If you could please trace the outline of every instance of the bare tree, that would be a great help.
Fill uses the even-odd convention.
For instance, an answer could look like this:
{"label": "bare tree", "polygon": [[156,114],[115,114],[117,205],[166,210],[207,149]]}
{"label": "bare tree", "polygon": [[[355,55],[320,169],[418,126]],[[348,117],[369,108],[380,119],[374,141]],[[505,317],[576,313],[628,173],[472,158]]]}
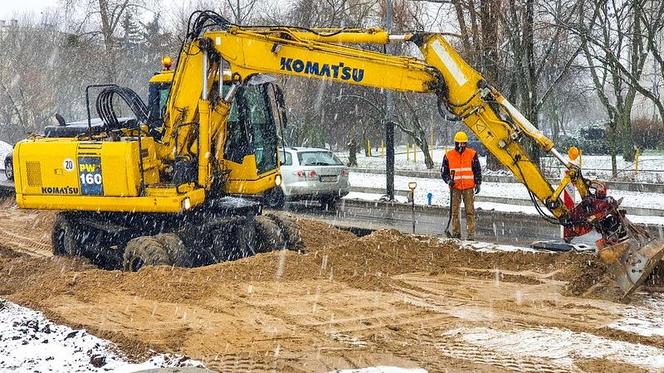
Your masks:
{"label": "bare tree", "polygon": [[126,16],[127,12],[138,9],[144,9],[146,4],[144,0],[65,0],[65,13],[70,14],[83,13],[82,19],[72,26],[75,34],[100,35],[104,46],[104,52],[101,57],[107,62],[104,67],[106,81],[111,82],[115,82],[117,78],[117,57],[116,52],[118,35],[121,28],[121,22]]}
{"label": "bare tree", "polygon": [[649,52],[643,36],[642,8],[636,4],[642,0],[626,1],[614,1],[594,0],[579,7],[579,15],[578,22],[569,26],[581,39],[581,46],[596,93],[608,116],[607,128],[613,175],[617,176],[617,167],[616,154],[621,151],[624,159],[629,161],[634,159],[635,152],[631,127],[631,114],[637,92],[642,88],[639,83]]}

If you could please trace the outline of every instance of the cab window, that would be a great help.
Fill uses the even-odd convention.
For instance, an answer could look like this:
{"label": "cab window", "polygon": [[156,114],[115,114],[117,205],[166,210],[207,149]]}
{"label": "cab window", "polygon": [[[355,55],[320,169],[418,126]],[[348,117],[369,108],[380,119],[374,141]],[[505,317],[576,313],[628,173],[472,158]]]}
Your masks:
{"label": "cab window", "polygon": [[150,83],[149,86],[148,98],[149,122],[149,126],[160,126],[163,122],[163,117],[170,90],[171,84],[169,83]]}

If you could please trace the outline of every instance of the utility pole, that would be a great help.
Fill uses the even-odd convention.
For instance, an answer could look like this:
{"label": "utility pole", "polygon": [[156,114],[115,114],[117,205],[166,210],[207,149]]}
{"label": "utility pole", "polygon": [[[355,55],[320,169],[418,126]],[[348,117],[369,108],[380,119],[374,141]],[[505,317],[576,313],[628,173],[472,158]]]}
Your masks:
{"label": "utility pole", "polygon": [[[386,195],[390,201],[394,200],[394,166],[395,162],[394,141],[394,101],[393,92],[390,90],[386,90],[386,116],[384,122],[385,122],[386,150]],[[392,15],[393,11],[392,4],[392,0],[386,0],[387,7],[386,12],[385,26],[388,34],[392,33],[393,24]],[[391,55],[393,49],[388,39],[388,43],[386,46],[386,53]]]}

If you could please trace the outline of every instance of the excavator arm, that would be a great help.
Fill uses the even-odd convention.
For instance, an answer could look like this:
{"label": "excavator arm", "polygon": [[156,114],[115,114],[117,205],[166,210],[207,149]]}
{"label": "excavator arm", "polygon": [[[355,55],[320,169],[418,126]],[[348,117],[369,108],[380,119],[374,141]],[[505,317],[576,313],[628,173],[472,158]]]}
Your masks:
{"label": "excavator arm", "polygon": [[[420,34],[392,36],[378,29],[360,30],[303,30],[284,27],[260,28],[229,26],[227,30],[207,32],[180,56],[189,60],[196,55],[202,60],[226,61],[235,82],[241,82],[256,74],[280,74],[333,81],[348,84],[407,92],[436,94],[442,107],[461,121],[478,137],[491,153],[525,185],[533,197],[545,205],[557,222],[568,218],[569,212],[559,199],[561,188],[554,189],[531,160],[524,148],[524,139],[529,138],[580,175],[579,170],[563,158],[555,149],[552,142],[536,128],[475,70],[465,62],[440,34]],[[339,43],[386,43],[391,40],[414,41],[424,55],[424,61],[413,57],[396,56],[349,47]],[[200,71],[201,64],[187,63],[185,68]],[[588,193],[587,184],[579,183],[583,197]],[[182,76],[176,72],[175,80]],[[171,125],[168,137],[175,125]]]}
{"label": "excavator arm", "polygon": [[[484,79],[482,75],[465,62],[441,34],[423,33],[392,35],[379,29],[336,30],[326,29],[313,30],[287,27],[244,27],[228,24],[220,30],[205,32],[197,42],[203,56],[228,63],[234,81],[239,83],[256,74],[277,74],[319,79],[349,84],[408,92],[433,93],[438,97],[441,114],[450,113],[465,124],[500,162],[511,171],[516,179],[525,185],[538,212],[549,222],[563,225],[566,241],[595,230],[603,235],[598,244],[600,254],[627,295],[643,282],[664,253],[664,245],[651,239],[646,231],[630,223],[616,201],[606,194],[606,188],[601,184],[584,178],[579,168],[564,158],[554,147],[554,143],[533,125],[497,90]],[[526,140],[534,143],[562,163],[567,169],[566,175],[556,189],[546,179],[535,162],[531,160],[525,148]],[[413,42],[422,53],[423,59],[389,55],[347,46],[351,44],[385,44],[393,41]],[[565,186],[570,183],[574,184],[583,200],[571,210],[561,202],[560,196]]]}

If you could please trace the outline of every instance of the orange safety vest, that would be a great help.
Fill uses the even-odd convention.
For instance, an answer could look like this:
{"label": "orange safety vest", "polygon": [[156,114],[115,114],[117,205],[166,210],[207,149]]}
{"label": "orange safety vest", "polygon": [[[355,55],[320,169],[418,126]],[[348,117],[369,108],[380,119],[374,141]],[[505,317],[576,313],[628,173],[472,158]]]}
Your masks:
{"label": "orange safety vest", "polygon": [[475,186],[474,175],[472,169],[472,162],[475,156],[476,151],[470,148],[466,148],[462,153],[460,153],[454,149],[451,150],[446,153],[450,171],[450,177],[453,171],[454,173],[454,189],[460,190],[464,190],[472,188]]}

